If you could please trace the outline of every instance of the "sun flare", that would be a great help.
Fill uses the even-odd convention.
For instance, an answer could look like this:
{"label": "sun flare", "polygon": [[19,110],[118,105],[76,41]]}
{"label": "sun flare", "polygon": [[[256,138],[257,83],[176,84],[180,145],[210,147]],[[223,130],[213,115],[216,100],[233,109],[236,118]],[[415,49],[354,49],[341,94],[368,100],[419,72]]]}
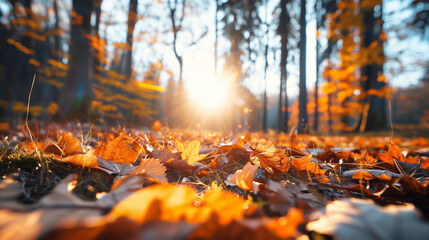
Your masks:
{"label": "sun flare", "polygon": [[222,81],[211,80],[207,81],[194,82],[189,88],[189,98],[192,102],[194,104],[200,108],[201,110],[205,110],[209,111],[214,109],[218,109],[222,107],[226,104],[229,93],[228,85]]}

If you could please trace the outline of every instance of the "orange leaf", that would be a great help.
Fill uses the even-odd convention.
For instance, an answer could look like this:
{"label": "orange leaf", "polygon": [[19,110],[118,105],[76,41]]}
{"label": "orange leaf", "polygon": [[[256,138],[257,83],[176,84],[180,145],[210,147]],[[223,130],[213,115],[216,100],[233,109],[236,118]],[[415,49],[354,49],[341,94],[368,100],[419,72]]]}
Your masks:
{"label": "orange leaf", "polygon": [[298,158],[292,157],[291,167],[292,167],[295,172],[300,178],[304,179],[308,179],[311,181],[311,177],[316,177],[319,182],[329,182],[329,179],[325,177],[325,174],[326,170],[320,169],[319,165],[315,162],[311,161],[311,154],[308,155],[300,158]]}
{"label": "orange leaf", "polygon": [[158,185],[153,185],[140,190],[129,196],[115,206],[109,214],[111,216],[116,218],[123,217],[128,217],[134,220],[140,224],[143,224],[152,220],[169,221],[176,222],[184,219],[191,221],[192,214],[196,214],[196,207],[193,205],[196,198],[196,192],[193,188],[185,186],[180,186],[169,184],[156,184]]}
{"label": "orange leaf", "polygon": [[67,156],[83,153],[83,150],[80,144],[80,141],[76,138],[71,136],[69,133],[63,132],[58,143],[59,147],[61,148],[63,152],[63,156]]}
{"label": "orange leaf", "polygon": [[255,164],[266,170],[267,172],[272,173],[284,173],[288,171],[289,167],[289,156],[286,156],[285,151],[281,149],[277,149],[273,144],[269,144],[265,145],[258,143],[257,147],[254,150],[254,155],[249,158]]}
{"label": "orange leaf", "polygon": [[235,172],[232,177],[227,180],[231,181],[244,190],[251,191],[252,193],[253,189],[253,180],[256,173],[259,168],[257,165],[253,165],[249,162],[247,162],[243,169],[240,169]]}
{"label": "orange leaf", "polygon": [[139,154],[139,150],[132,148],[132,145],[134,141],[130,138],[124,136],[120,136],[115,139],[107,144],[103,144],[96,149],[95,149],[94,153],[96,156],[106,160],[114,161],[120,163],[125,163],[130,164],[134,163],[137,158]]}

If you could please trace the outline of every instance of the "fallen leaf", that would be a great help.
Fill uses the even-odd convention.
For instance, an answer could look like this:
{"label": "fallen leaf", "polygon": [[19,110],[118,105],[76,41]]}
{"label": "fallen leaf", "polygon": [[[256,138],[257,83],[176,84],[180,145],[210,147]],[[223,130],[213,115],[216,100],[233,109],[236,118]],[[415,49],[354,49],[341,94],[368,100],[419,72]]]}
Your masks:
{"label": "fallen leaf", "polygon": [[252,193],[253,189],[253,180],[256,173],[259,168],[257,165],[252,165],[249,161],[243,168],[238,170],[229,178],[228,177],[228,181],[232,182],[244,190],[251,191]]}
{"label": "fallen leaf", "polygon": [[402,177],[403,175],[395,173],[392,172],[387,170],[371,169],[359,169],[355,170],[352,170],[344,171],[341,176],[351,177],[354,179],[359,179],[370,180],[377,179],[385,181],[389,181],[394,177]]}
{"label": "fallen leaf", "polygon": [[250,158],[251,162],[266,170],[267,172],[272,173],[284,173],[288,171],[289,167],[289,155],[285,154],[285,150],[281,149],[277,149],[273,144],[261,145],[263,144],[258,143],[257,147],[253,150],[253,154]]}
{"label": "fallen leaf", "polygon": [[156,179],[159,183],[167,183],[167,181],[165,173],[166,169],[164,165],[162,165],[159,159],[156,159],[150,158],[148,159],[142,159],[142,160],[139,166],[132,171],[131,170],[130,175],[142,174],[143,173],[145,174],[152,179]]}
{"label": "fallen leaf", "polygon": [[314,178],[318,180],[316,181],[323,182],[329,182],[329,179],[325,177],[325,174],[326,170],[321,169],[317,163],[312,161],[311,158],[311,154],[308,155],[300,158],[298,158],[292,157],[291,166],[297,175],[302,179],[309,179],[311,182],[313,177]]}
{"label": "fallen leaf", "polygon": [[191,166],[207,157],[210,153],[206,154],[199,154],[201,146],[201,145],[200,141],[196,140],[189,142],[185,149],[183,142],[182,144],[179,140],[175,141],[177,151],[181,153],[181,156],[183,160],[187,160],[188,164],[191,165]]}
{"label": "fallen leaf", "polygon": [[133,139],[123,136],[119,136],[109,143],[100,145],[99,147],[95,149],[94,154],[98,157],[105,160],[114,161],[117,163],[121,163],[130,164],[134,163],[138,156],[141,151],[132,148],[133,143]]}

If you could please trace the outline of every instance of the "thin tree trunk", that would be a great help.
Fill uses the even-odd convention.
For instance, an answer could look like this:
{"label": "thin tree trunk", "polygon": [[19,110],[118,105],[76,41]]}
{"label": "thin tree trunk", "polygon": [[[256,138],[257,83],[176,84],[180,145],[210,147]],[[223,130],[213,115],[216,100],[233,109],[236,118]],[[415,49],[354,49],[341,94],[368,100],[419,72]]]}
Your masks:
{"label": "thin tree trunk", "polygon": [[124,72],[126,76],[126,81],[131,81],[132,75],[132,63],[133,47],[133,43],[132,39],[134,31],[135,26],[137,21],[137,14],[138,0],[130,0],[129,5],[128,19],[127,28],[127,35],[126,40],[128,48],[127,48],[126,52],[125,65]]}
{"label": "thin tree trunk", "polygon": [[300,56],[300,68],[299,91],[299,118],[298,133],[306,133],[308,130],[307,100],[306,77],[306,0],[301,0],[300,23],[300,38],[299,42]]}
{"label": "thin tree trunk", "polygon": [[318,5],[322,2],[316,0],[315,4],[316,22],[316,28],[317,32],[316,37],[316,69],[315,92],[315,103],[314,124],[314,129],[316,133],[318,131],[319,119],[319,107],[318,109],[319,103],[318,104],[319,97],[318,93],[319,87],[319,82],[320,78],[319,74],[320,66],[320,52],[319,54],[320,48],[320,42],[319,37],[320,39],[319,33],[321,25],[320,12],[319,14],[320,5]]}
{"label": "thin tree trunk", "polygon": [[263,113],[262,126],[262,130],[265,132],[267,129],[267,81],[268,60],[269,38],[269,26],[267,18],[268,13],[267,2],[265,2],[265,13],[266,37],[265,51],[264,54],[265,58],[264,75],[264,79],[265,87],[264,85],[263,104]]}

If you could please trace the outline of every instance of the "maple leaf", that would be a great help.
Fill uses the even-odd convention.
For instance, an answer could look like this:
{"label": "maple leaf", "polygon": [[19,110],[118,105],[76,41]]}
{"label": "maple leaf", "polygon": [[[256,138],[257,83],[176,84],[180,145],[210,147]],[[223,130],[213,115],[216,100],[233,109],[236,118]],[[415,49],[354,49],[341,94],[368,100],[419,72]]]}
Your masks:
{"label": "maple leaf", "polygon": [[228,180],[229,181],[234,183],[238,186],[244,190],[251,191],[252,193],[253,189],[253,180],[256,173],[259,168],[257,165],[252,165],[249,161],[243,168],[236,171]]}
{"label": "maple leaf", "polygon": [[285,155],[285,150],[281,149],[277,149],[273,144],[269,144],[265,145],[258,143],[257,148],[253,149],[254,153],[250,158],[251,162],[266,170],[267,172],[272,173],[284,173],[288,171],[289,167],[289,156]]}
{"label": "maple leaf", "polygon": [[315,162],[311,161],[311,154],[308,155],[300,158],[298,158],[292,157],[291,166],[295,172],[300,178],[304,179],[308,179],[311,181],[311,177],[316,177],[319,182],[329,182],[329,179],[325,177],[325,174],[326,170],[320,169],[319,165]]}
{"label": "maple leaf", "polygon": [[204,154],[199,154],[201,146],[201,145],[200,141],[196,140],[189,142],[185,149],[185,147],[183,143],[176,139],[175,143],[177,151],[181,153],[181,156],[183,160],[187,160],[187,163],[191,166],[207,157],[210,153]]}

